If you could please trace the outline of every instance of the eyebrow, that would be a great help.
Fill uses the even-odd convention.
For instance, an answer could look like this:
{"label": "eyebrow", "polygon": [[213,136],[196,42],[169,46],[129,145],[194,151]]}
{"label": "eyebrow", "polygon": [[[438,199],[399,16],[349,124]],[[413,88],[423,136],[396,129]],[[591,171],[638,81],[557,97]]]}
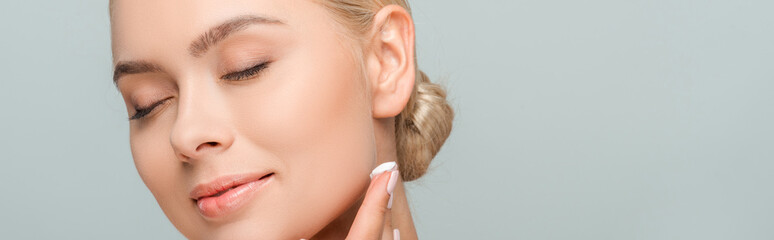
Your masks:
{"label": "eyebrow", "polygon": [[[232,18],[211,28],[202,34],[190,44],[188,50],[190,55],[197,58],[205,54],[210,48],[230,35],[236,32],[240,31],[253,24],[274,24],[281,25],[285,23],[279,20],[267,17],[252,15],[244,15]],[[151,72],[159,72],[163,70],[159,65],[145,61],[123,61],[117,63],[113,75],[113,81],[115,85],[121,77],[128,74],[135,74]]]}
{"label": "eyebrow", "polygon": [[159,65],[145,61],[128,61],[126,62],[120,62],[116,65],[113,76],[113,81],[116,85],[118,81],[123,75],[131,74],[135,74],[151,72],[159,72],[163,70]]}
{"label": "eyebrow", "polygon": [[195,57],[199,57],[205,53],[213,45],[224,39],[233,33],[244,29],[251,24],[284,24],[282,21],[266,17],[251,15],[246,15],[233,18],[222,23],[208,30],[204,34],[200,35],[198,39],[191,43],[188,49],[190,54]]}

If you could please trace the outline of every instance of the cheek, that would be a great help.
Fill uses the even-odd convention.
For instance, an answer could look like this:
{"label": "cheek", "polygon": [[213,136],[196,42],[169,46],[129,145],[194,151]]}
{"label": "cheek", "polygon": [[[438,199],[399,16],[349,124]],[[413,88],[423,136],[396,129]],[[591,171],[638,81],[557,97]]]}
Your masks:
{"label": "cheek", "polygon": [[[276,183],[283,189],[281,204],[288,205],[278,209],[295,209],[304,216],[292,216],[285,212],[282,217],[295,223],[289,226],[305,225],[320,228],[350,207],[361,195],[368,183],[368,174],[376,162],[373,129],[364,80],[360,77],[357,66],[347,55],[325,56],[326,61],[311,61],[322,58],[309,55],[315,51],[298,51],[306,54],[287,58],[284,62],[278,62],[265,79],[261,79],[250,93],[239,94],[241,99],[229,105],[240,108],[235,110],[240,133],[254,145],[270,152],[277,157],[280,168]],[[289,65],[305,67],[294,69]]]}
{"label": "cheek", "polygon": [[[300,48],[274,64],[265,78],[258,78],[253,86],[230,93],[232,100],[229,104],[235,117],[237,131],[254,145],[266,148],[284,161],[288,159],[298,159],[307,164],[299,168],[318,171],[323,169],[311,169],[312,166],[319,167],[316,163],[326,163],[363,162],[373,166],[374,140],[373,125],[365,83],[354,60],[342,49],[333,50],[318,46],[312,46],[307,48]],[[339,155],[352,155],[360,159],[338,157],[334,159],[329,158]],[[335,45],[335,43],[320,43],[324,45]],[[308,156],[314,152],[319,155]],[[295,171],[302,169],[289,169]]]}
{"label": "cheek", "polygon": [[140,131],[137,126],[133,126],[130,135],[130,141],[131,149],[135,165],[140,176],[144,183],[154,196],[164,213],[173,224],[178,227],[193,226],[192,220],[196,217],[191,215],[191,206],[186,202],[181,202],[181,199],[187,199],[187,194],[183,180],[185,179],[184,172],[181,168],[181,164],[175,157],[169,141],[169,124],[164,123],[170,119],[157,119],[160,121],[146,127]]}
{"label": "cheek", "polygon": [[131,150],[135,165],[142,179],[148,188],[156,195],[164,190],[169,190],[166,183],[170,180],[169,175],[164,173],[169,172],[172,163],[168,160],[173,149],[165,147],[169,145],[169,141],[163,141],[163,139],[168,139],[167,131],[162,128],[160,123],[147,126],[132,126],[130,137]]}
{"label": "cheek", "polygon": [[[266,146],[281,159],[294,167],[289,171],[324,171],[328,167],[342,168],[344,174],[352,171],[344,171],[348,166],[373,165],[373,136],[372,123],[368,106],[365,102],[365,89],[354,68],[345,66],[352,66],[352,63],[344,63],[313,67],[295,70],[282,75],[282,79],[271,79],[280,83],[266,87],[273,92],[265,94],[259,102],[266,103],[250,107],[251,113],[245,115],[243,133],[251,133],[250,139],[258,146]],[[314,63],[302,63],[301,66],[314,66]]]}

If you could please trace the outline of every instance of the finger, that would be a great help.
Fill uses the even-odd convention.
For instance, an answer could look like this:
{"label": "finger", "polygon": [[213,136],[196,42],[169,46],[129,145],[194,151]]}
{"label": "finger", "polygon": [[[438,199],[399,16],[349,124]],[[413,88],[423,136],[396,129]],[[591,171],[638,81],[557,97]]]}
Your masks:
{"label": "finger", "polygon": [[[384,240],[385,239],[393,239],[393,233],[391,208],[388,207],[388,209],[385,213],[382,229],[382,235],[380,239]],[[390,205],[389,202],[391,200],[388,200],[388,206]]]}
{"label": "finger", "polygon": [[[375,240],[381,238],[384,225],[385,217],[389,211],[388,206],[389,201],[396,184],[399,177],[397,168],[394,162],[388,162],[377,167],[374,171],[376,173],[367,191],[366,195],[351,227],[347,239],[357,240],[364,239],[364,240],[371,239]],[[385,171],[380,174],[379,171]]]}

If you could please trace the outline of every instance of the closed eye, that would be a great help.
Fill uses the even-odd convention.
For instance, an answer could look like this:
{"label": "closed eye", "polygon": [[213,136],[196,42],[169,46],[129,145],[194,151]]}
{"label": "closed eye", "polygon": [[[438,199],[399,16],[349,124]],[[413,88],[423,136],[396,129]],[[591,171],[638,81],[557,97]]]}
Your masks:
{"label": "closed eye", "polygon": [[236,81],[248,79],[253,77],[257,75],[261,72],[266,68],[267,68],[270,63],[271,62],[264,62],[244,70],[237,72],[226,74],[221,77],[221,79],[228,81]]}
{"label": "closed eye", "polygon": [[136,107],[135,110],[135,114],[128,119],[130,120],[135,120],[143,118],[149,114],[160,105],[166,102],[168,102],[166,101],[172,98],[170,97],[165,99],[164,99],[153,104],[147,107]]}

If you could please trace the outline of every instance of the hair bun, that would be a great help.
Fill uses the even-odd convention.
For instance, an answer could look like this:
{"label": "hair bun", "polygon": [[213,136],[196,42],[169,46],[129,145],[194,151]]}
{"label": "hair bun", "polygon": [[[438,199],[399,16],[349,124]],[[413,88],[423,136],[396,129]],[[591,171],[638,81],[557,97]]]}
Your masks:
{"label": "hair bun", "polygon": [[398,159],[402,180],[407,181],[412,181],[424,175],[432,160],[441,148],[451,131],[454,114],[453,110],[446,100],[446,91],[439,85],[431,82],[425,73],[418,70],[416,77],[414,90],[405,108],[396,118],[396,135]]}

